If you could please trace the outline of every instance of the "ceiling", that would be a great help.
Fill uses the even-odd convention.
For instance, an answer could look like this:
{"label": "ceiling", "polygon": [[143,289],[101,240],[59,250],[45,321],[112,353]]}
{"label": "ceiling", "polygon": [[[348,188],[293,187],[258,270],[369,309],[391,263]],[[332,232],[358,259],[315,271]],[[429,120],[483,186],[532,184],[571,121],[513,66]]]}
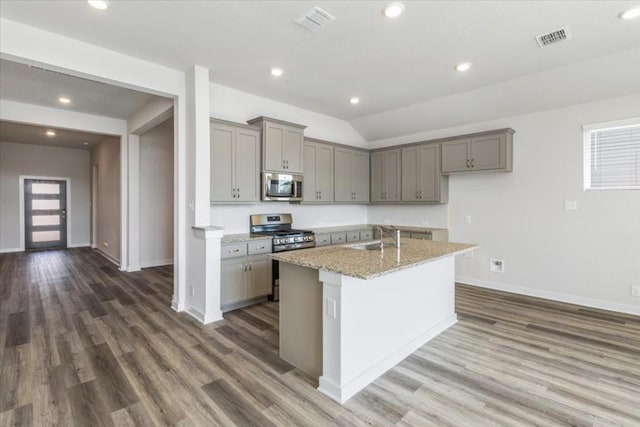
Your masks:
{"label": "ceiling", "polygon": [[[640,79],[605,78],[613,70],[608,57],[619,54],[630,59],[624,65],[630,76],[640,72],[640,20],[622,21],[617,15],[638,2],[626,1],[405,1],[406,12],[394,21],[382,16],[383,1],[155,1],[111,1],[107,11],[94,10],[83,1],[1,1],[0,16],[183,71],[196,64],[209,68],[212,82],[346,120],[368,141],[459,123],[465,120],[487,120],[499,114],[519,113],[640,91]],[[338,18],[313,34],[291,21],[316,5]],[[568,26],[572,39],[542,49],[537,46],[534,36]],[[38,91],[26,91],[31,83],[25,81],[21,89],[2,88],[2,97],[37,97]],[[474,101],[474,94],[484,95],[487,88],[495,88],[495,107]],[[474,64],[467,73],[455,72],[454,66],[466,60]],[[465,102],[471,97],[474,111],[462,111],[454,101]],[[268,72],[273,65],[284,68],[284,76],[275,79]],[[111,114],[125,115],[124,107],[114,102]],[[574,73],[581,73],[588,64],[587,77],[572,82]],[[7,76],[20,80],[19,70],[9,67]],[[347,99],[357,95],[362,102],[351,106]],[[120,103],[132,94],[127,92],[116,97]],[[554,98],[541,103],[536,93]],[[443,122],[426,118],[442,116],[449,119]],[[43,94],[49,100],[58,93]]]}
{"label": "ceiling", "polygon": [[[53,129],[45,127],[8,122],[4,121],[0,121],[0,141],[57,147],[63,147],[89,150],[101,140],[105,138],[105,135],[95,134],[75,131],[62,129]],[[52,137],[46,135],[47,130],[54,130],[56,135]]]}

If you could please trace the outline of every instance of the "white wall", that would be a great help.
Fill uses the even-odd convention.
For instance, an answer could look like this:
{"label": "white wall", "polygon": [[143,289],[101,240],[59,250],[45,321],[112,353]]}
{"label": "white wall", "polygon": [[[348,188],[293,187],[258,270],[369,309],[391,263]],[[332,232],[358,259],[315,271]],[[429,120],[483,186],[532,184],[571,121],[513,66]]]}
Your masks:
{"label": "white wall", "polygon": [[120,247],[120,203],[120,138],[106,137],[91,150],[91,165],[97,165],[98,180],[97,185],[97,197],[95,233],[97,241],[92,243],[99,249],[115,261],[119,261],[121,256]]}
{"label": "white wall", "polygon": [[[258,116],[265,116],[306,125],[305,136],[355,146],[363,146],[367,144],[358,133],[345,121],[334,118],[212,83],[211,88],[211,117],[242,123]],[[367,207],[359,205],[333,205],[321,206],[293,204],[278,202],[264,202],[259,204],[243,205],[211,205],[211,224],[225,227],[225,234],[236,233],[249,233],[249,215],[261,213],[293,213],[294,227],[302,228],[314,226],[319,227],[336,225],[361,224],[367,222]]]}
{"label": "white wall", "polygon": [[69,235],[68,246],[88,246],[90,242],[90,157],[89,150],[42,146],[7,142],[0,142],[0,252],[20,251],[19,206],[19,176],[22,175],[70,178],[68,204],[70,212],[68,219]]}
{"label": "white wall", "polygon": [[140,183],[139,187],[140,231],[140,267],[148,267],[173,263],[173,129],[165,126],[158,126],[141,135],[139,142],[139,150],[140,166],[139,171]]}
{"label": "white wall", "polygon": [[[640,116],[640,94],[614,99],[451,128],[372,143],[375,147],[507,127],[514,128],[514,169],[512,173],[481,173],[466,175],[451,175],[449,183],[449,236],[452,241],[479,243],[473,259],[457,257],[457,279],[463,282],[640,314],[640,298],[630,296],[630,285],[640,284],[640,191],[583,191],[583,140],[582,125]],[[504,259],[505,270],[504,274],[488,272],[490,258]],[[577,201],[578,211],[564,211],[564,200]],[[404,216],[406,210],[403,206],[397,210],[398,217]],[[463,218],[471,215],[471,224],[466,224]]]}

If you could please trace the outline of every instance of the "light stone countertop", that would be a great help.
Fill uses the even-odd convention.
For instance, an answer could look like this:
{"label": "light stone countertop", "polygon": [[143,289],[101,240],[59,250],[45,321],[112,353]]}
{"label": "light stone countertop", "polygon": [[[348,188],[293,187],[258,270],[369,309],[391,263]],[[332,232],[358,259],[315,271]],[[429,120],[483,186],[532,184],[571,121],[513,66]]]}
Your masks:
{"label": "light stone countertop", "polygon": [[394,225],[372,224],[356,224],[352,225],[321,227],[308,228],[317,234],[326,234],[359,230],[364,230],[373,229],[379,226],[394,227],[402,231],[417,232],[423,232],[425,233],[433,231],[447,231],[447,228],[421,227],[416,226]]}
{"label": "light stone countertop", "polygon": [[434,261],[445,257],[459,254],[478,247],[474,244],[458,243],[402,238],[399,259],[396,247],[385,247],[381,254],[380,249],[370,250],[359,250],[351,247],[359,244],[353,244],[338,246],[330,246],[272,254],[272,259],[292,264],[319,270],[324,270],[352,277],[368,280],[418,265]]}
{"label": "light stone countertop", "polygon": [[257,235],[246,233],[240,233],[238,234],[232,234],[224,235],[221,240],[221,244],[236,243],[247,242],[257,240],[271,240],[271,236],[261,235]]}

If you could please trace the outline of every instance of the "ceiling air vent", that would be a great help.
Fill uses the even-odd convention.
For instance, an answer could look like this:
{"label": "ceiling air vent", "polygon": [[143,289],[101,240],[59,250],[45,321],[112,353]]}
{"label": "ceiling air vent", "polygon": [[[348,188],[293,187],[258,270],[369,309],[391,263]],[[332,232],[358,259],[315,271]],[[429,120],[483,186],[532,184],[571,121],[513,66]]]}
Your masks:
{"label": "ceiling air vent", "polygon": [[335,17],[323,10],[316,6],[314,8],[306,12],[300,16],[295,19],[294,18],[294,22],[309,31],[314,32],[336,19]]}
{"label": "ceiling air vent", "polygon": [[569,33],[569,29],[566,27],[548,33],[537,36],[536,40],[540,48],[544,47],[561,42],[567,40],[571,38],[571,34]]}

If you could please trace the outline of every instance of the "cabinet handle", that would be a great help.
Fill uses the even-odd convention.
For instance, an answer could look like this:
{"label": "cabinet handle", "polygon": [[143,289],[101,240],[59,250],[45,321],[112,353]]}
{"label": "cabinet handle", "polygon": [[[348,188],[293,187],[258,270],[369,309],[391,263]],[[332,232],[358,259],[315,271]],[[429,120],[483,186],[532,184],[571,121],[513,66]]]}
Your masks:
{"label": "cabinet handle", "polygon": [[470,166],[470,159],[467,159],[466,162],[466,167],[469,168]]}
{"label": "cabinet handle", "polygon": [[253,270],[252,269],[252,265],[253,264],[249,263],[249,271]]}
{"label": "cabinet handle", "polygon": [[475,167],[473,163],[474,161],[473,157],[471,160],[470,158],[470,164],[473,169]]}
{"label": "cabinet handle", "polygon": [[319,198],[322,199],[322,193],[323,192],[319,191]]}
{"label": "cabinet handle", "polygon": [[228,250],[228,253],[236,253],[240,251],[239,249],[236,249],[232,250]]}
{"label": "cabinet handle", "polygon": [[237,192],[237,196],[235,197],[240,198],[240,190],[238,187]]}
{"label": "cabinet handle", "polygon": [[259,246],[261,247],[256,247],[257,250],[260,250],[265,249],[265,246]]}
{"label": "cabinet handle", "polygon": [[247,266],[248,265],[244,264],[244,272],[248,271],[247,270]]}

